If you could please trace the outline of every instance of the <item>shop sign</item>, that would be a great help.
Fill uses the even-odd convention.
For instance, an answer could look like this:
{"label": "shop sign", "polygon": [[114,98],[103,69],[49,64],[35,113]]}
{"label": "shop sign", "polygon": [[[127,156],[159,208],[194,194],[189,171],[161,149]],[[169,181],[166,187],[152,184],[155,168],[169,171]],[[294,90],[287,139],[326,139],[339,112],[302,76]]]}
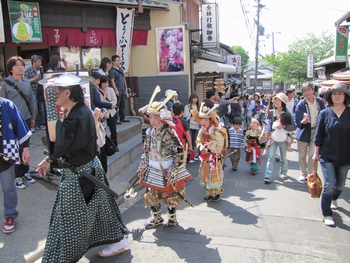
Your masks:
{"label": "shop sign", "polygon": [[28,2],[24,2],[8,1],[8,6],[10,22],[12,41],[15,43],[29,43],[42,42],[42,34],[40,18],[39,3]]}
{"label": "shop sign", "polygon": [[0,3],[0,42],[4,43],[5,41],[5,35],[4,28],[3,17],[2,6]]}
{"label": "shop sign", "polygon": [[314,68],[313,66],[314,62],[314,54],[311,52],[309,52],[308,55],[307,70],[307,77],[309,78],[313,78]]}
{"label": "shop sign", "polygon": [[206,48],[215,48],[219,47],[219,23],[217,13],[217,4],[213,3],[214,4],[204,4],[201,6],[202,12],[202,23],[201,21],[202,27],[202,39],[203,47]]}
{"label": "shop sign", "polygon": [[235,74],[240,74],[241,72],[241,56],[239,55],[227,55],[227,58],[226,63],[229,65],[235,66],[236,70]]}
{"label": "shop sign", "polygon": [[120,56],[121,60],[121,64],[120,65],[126,74],[129,69],[130,58],[132,38],[132,32],[134,21],[134,9],[119,8],[117,6],[116,33],[116,54]]}
{"label": "shop sign", "polygon": [[335,49],[335,61],[346,61],[347,57],[348,47],[348,36],[349,30],[347,25],[345,26],[340,26],[336,27],[336,31],[335,46],[334,51]]}

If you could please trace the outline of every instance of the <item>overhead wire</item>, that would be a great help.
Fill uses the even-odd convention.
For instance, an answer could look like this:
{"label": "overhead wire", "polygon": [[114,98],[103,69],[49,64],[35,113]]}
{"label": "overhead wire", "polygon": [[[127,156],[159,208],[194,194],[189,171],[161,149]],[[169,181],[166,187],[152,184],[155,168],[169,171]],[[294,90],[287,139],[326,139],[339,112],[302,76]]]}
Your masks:
{"label": "overhead wire", "polygon": [[[244,19],[247,29],[252,45],[253,49],[255,46],[255,39],[253,33],[253,29],[249,18],[248,13],[250,13],[247,9],[244,3],[243,4],[243,0],[240,0],[240,3],[243,15],[244,15]],[[253,24],[254,26],[254,23]]]}

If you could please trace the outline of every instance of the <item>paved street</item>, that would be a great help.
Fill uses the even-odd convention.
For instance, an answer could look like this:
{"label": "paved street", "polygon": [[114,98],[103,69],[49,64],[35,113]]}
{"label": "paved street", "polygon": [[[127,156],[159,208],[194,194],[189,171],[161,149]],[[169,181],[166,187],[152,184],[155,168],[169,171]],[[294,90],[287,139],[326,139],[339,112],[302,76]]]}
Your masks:
{"label": "paved street", "polygon": [[[194,177],[187,185],[187,199],[195,205],[194,209],[183,203],[178,210],[178,217],[180,224],[172,230],[165,231],[162,226],[144,231],[143,224],[150,218],[149,209],[144,207],[142,196],[144,189],[139,193],[133,205],[123,203],[120,207],[125,221],[131,233],[128,237],[130,249],[120,255],[105,259],[98,257],[97,252],[104,247],[92,248],[79,262],[83,263],[142,262],[189,262],[193,263],[246,262],[349,262],[350,254],[350,192],[347,186],[339,202],[340,207],[334,214],[336,228],[326,227],[322,221],[319,199],[312,199],[309,195],[307,186],[297,181],[299,171],[296,152],[288,153],[289,165],[289,178],[284,180],[277,176],[280,163],[276,163],[274,181],[269,185],[263,184],[263,172],[267,158],[263,156],[263,162],[257,175],[251,176],[249,167],[242,156],[238,171],[232,172],[229,159],[226,159],[224,190],[223,198],[218,202],[205,203],[203,199],[205,195],[205,189],[200,186],[196,175],[199,163],[189,164],[188,169]],[[19,214],[16,231],[10,235],[0,234],[0,262],[26,262],[42,249],[47,235],[49,215],[55,194],[56,185],[38,179],[36,184],[30,185],[24,190],[19,190]],[[39,155],[42,150],[38,139],[40,134],[36,133],[31,146],[32,152]],[[124,172],[132,174],[136,171],[138,160],[135,160]],[[111,187],[116,190],[122,177],[118,176],[111,180]],[[162,205],[163,215],[166,219],[166,207]],[[33,157],[33,164],[41,157]]]}
{"label": "paved street", "polygon": [[[350,254],[350,218],[350,192],[347,187],[339,203],[341,207],[334,215],[337,227],[333,228],[326,227],[323,223],[318,199],[312,199],[309,195],[307,186],[297,181],[299,174],[298,169],[297,152],[288,153],[290,162],[289,179],[283,180],[276,176],[270,185],[263,184],[263,173],[266,157],[257,176],[250,175],[248,166],[242,157],[238,171],[234,172],[228,167],[225,171],[224,193],[222,201],[217,202],[205,203],[203,199],[205,195],[205,189],[199,186],[199,181],[195,178],[188,184],[187,199],[194,204],[194,209],[183,203],[178,210],[178,218],[180,223],[174,230],[164,230],[160,225],[156,229],[144,230],[142,226],[150,217],[148,208],[143,208],[142,193],[138,193],[138,201],[132,206],[124,204],[121,207],[125,221],[132,234],[129,235],[129,250],[118,256],[107,259],[102,259],[97,256],[97,248],[89,251],[81,262],[189,262],[193,263],[204,262],[208,263],[227,262],[348,262]],[[196,174],[198,163],[188,165],[191,174]],[[166,209],[163,205],[163,215],[166,216]],[[230,164],[227,158],[225,164]]]}

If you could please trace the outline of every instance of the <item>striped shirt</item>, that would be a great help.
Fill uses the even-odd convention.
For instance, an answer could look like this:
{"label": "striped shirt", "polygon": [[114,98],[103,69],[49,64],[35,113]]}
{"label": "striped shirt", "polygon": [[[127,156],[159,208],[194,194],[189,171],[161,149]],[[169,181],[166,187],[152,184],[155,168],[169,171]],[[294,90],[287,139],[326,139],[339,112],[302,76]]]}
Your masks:
{"label": "striped shirt", "polygon": [[244,133],[242,129],[241,128],[237,131],[233,128],[235,127],[231,127],[229,130],[230,143],[230,147],[237,148],[241,148],[243,147],[244,137]]}

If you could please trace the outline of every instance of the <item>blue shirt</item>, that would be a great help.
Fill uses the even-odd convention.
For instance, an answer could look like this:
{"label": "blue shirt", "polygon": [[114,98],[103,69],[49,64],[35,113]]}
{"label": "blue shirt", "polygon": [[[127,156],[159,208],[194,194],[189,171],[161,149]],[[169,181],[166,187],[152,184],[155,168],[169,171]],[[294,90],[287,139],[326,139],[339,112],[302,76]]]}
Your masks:
{"label": "blue shirt", "polygon": [[125,91],[124,74],[124,73],[123,69],[121,69],[111,68],[109,72],[109,77],[112,79],[114,79],[115,84],[118,91]]}
{"label": "blue shirt", "polygon": [[350,135],[350,108],[346,106],[346,108],[339,118],[337,116],[330,107],[328,107],[321,111],[318,118],[315,137],[314,141],[316,146],[319,146],[319,157],[321,162],[331,162],[335,164],[335,166],[341,166],[350,165]]}

